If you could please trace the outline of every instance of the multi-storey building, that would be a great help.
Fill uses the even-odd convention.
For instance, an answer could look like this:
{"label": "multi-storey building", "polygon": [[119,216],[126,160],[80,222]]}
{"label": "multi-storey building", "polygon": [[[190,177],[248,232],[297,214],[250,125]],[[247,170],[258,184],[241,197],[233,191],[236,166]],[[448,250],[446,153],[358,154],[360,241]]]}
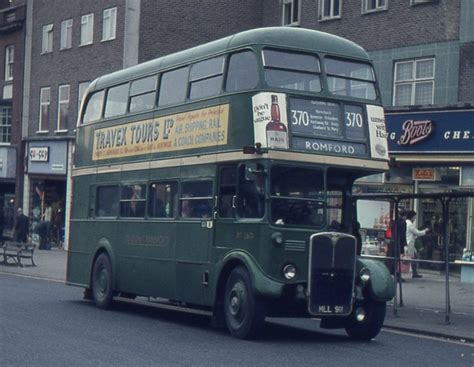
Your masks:
{"label": "multi-storey building", "polygon": [[26,15],[24,1],[16,1],[0,0],[0,124],[0,210],[4,210],[5,218],[5,234],[11,234],[14,218],[15,208],[21,200],[21,189],[23,176],[22,143],[22,119],[23,83],[24,35]]}
{"label": "multi-storey building", "polygon": [[[457,190],[461,184],[473,185],[474,150],[473,146],[474,58],[474,4],[469,0],[245,0],[202,0],[191,6],[189,1],[163,0],[115,0],[93,1],[27,0],[27,22],[23,120],[27,122],[26,147],[26,160],[23,207],[38,221],[48,204],[52,206],[54,215],[62,224],[68,207],[69,180],[74,140],[74,128],[81,97],[90,81],[100,75],[247,29],[265,26],[292,26],[316,29],[345,37],[362,45],[373,57],[387,114],[390,147],[393,163],[390,174],[381,178],[377,187],[404,192],[418,192],[438,190]],[[432,133],[410,144],[402,144],[406,120],[423,126]],[[464,223],[473,212],[472,200],[465,200],[457,206],[458,223]],[[472,221],[456,231],[465,234],[458,241],[473,245]],[[426,220],[439,208],[428,203],[421,203],[422,220]]]}
{"label": "multi-storey building", "polygon": [[[339,35],[352,40],[363,46],[373,58],[385,107],[389,142],[389,151],[392,161],[390,172],[373,178],[372,190],[414,193],[421,192],[452,191],[474,188],[474,3],[469,0],[450,1],[445,0],[282,0],[280,13],[263,10],[265,14],[271,14],[269,22],[311,28]],[[465,246],[474,251],[474,207],[472,198],[452,203],[449,215],[448,234],[451,252],[459,255]],[[418,225],[438,228],[441,202],[424,200],[410,204],[419,212]],[[440,254],[435,243],[426,257],[436,258]],[[265,1],[265,7],[270,7],[272,2]],[[440,237],[439,233],[431,233],[435,237]]]}

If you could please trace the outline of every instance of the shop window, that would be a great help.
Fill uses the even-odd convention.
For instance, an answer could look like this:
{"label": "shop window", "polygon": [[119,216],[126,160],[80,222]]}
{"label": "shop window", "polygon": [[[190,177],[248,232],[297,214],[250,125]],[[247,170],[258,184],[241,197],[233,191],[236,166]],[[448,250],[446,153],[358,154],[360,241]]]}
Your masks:
{"label": "shop window", "polygon": [[153,183],[150,185],[149,200],[148,213],[149,217],[158,218],[173,218],[175,215],[175,203],[177,192],[177,182],[162,182],[160,183]]}
{"label": "shop window", "polygon": [[96,217],[117,217],[119,213],[119,187],[116,185],[112,186],[102,186],[97,188],[96,211]]}
{"label": "shop window", "polygon": [[121,186],[120,207],[120,217],[126,217],[143,218],[145,215],[146,193],[146,184],[133,184],[131,185],[125,185]]}
{"label": "shop window", "polygon": [[194,181],[192,182],[186,182],[182,183],[182,186],[180,202],[180,212],[182,218],[211,218],[213,206],[212,205],[212,181]]}

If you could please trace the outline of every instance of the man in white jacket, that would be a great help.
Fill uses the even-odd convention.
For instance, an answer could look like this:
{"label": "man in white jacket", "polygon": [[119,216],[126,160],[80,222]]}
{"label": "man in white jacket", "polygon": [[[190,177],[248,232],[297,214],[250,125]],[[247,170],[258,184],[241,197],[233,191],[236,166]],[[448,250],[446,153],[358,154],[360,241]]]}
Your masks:
{"label": "man in white jacket", "polygon": [[[406,231],[407,251],[406,249],[407,256],[408,255],[414,259],[417,259],[418,257],[417,251],[415,246],[415,242],[417,238],[425,235],[429,230],[428,228],[422,230],[418,230],[415,225],[416,211],[408,211],[406,214],[407,217],[406,222],[407,226]],[[418,267],[418,263],[412,263],[412,278],[419,278],[423,277],[417,272]]]}

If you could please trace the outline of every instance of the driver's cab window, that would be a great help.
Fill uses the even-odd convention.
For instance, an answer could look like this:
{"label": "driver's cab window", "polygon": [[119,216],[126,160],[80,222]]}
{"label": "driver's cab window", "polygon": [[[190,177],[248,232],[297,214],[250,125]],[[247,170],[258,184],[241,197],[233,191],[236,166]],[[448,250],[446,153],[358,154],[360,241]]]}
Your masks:
{"label": "driver's cab window", "polygon": [[237,213],[240,218],[262,218],[265,214],[265,171],[263,166],[259,164],[243,164],[239,167],[238,174],[238,198]]}

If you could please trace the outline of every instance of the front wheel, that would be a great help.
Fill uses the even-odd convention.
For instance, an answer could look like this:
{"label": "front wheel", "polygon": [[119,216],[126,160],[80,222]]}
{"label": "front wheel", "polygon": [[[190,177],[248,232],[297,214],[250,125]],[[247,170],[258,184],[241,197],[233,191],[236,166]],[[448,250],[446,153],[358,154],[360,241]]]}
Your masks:
{"label": "front wheel", "polygon": [[224,299],[224,314],[227,327],[231,335],[240,339],[247,339],[255,336],[260,330],[263,325],[265,317],[265,309],[263,301],[256,297],[252,291],[249,274],[245,268],[241,267],[237,267],[231,273],[227,281]]}
{"label": "front wheel", "polygon": [[97,257],[94,263],[92,275],[92,296],[95,303],[99,308],[105,309],[109,308],[112,302],[113,290],[112,281],[113,283],[112,270],[110,260],[107,254],[103,253]]}
{"label": "front wheel", "polygon": [[[347,333],[351,338],[361,340],[370,340],[377,336],[381,329],[385,318],[386,310],[386,302],[382,302],[369,299],[360,306],[355,306],[353,311],[346,322],[345,329]],[[357,314],[362,315],[361,311],[366,316],[360,321],[357,320]]]}

